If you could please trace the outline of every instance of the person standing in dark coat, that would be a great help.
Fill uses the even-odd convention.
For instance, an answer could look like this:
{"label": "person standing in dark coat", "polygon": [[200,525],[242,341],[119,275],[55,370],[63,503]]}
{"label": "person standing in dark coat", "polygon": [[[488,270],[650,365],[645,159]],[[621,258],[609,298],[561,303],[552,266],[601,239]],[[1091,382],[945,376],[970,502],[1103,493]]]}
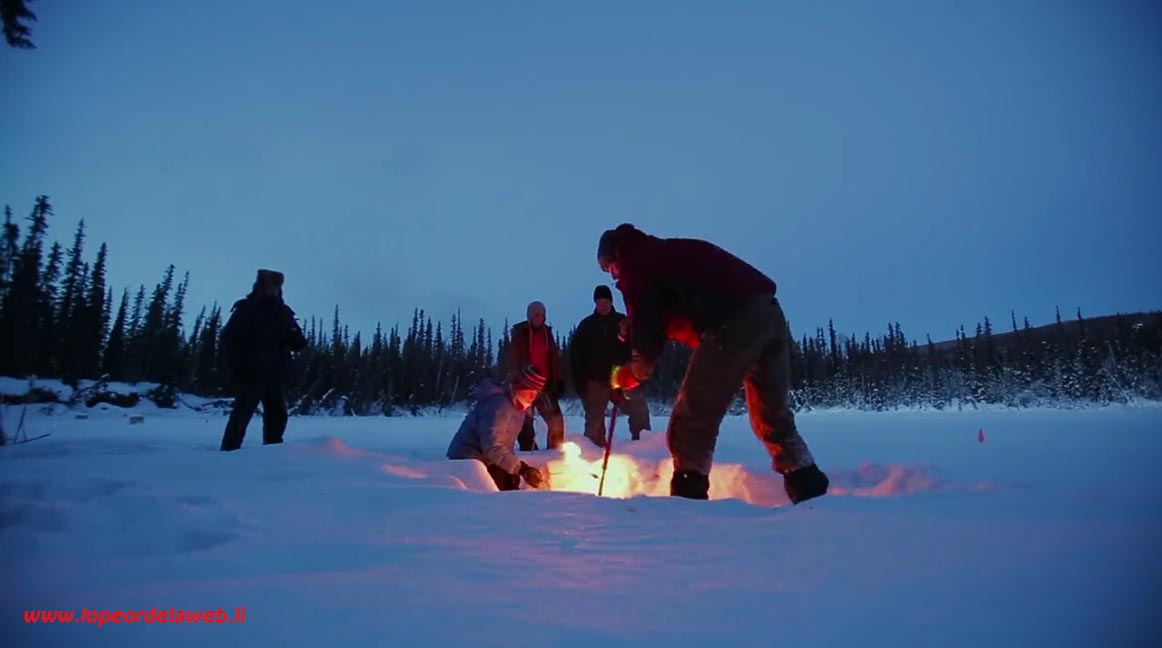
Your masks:
{"label": "person standing in dark coat", "polygon": [[585,417],[585,436],[600,448],[605,446],[605,411],[607,403],[612,403],[628,415],[631,439],[638,440],[641,431],[650,428],[650,415],[646,401],[640,389],[613,389],[609,383],[613,366],[627,364],[630,359],[630,345],[620,335],[620,326],[626,317],[615,310],[610,289],[605,285],[598,285],[594,291],[595,311],[580,322],[569,345],[570,368],[573,384],[584,405]]}
{"label": "person standing in dark coat", "polygon": [[791,332],[776,296],[776,283],[754,267],[712,243],[703,240],[653,237],[627,223],[601,234],[597,256],[601,269],[611,274],[625,299],[631,348],[630,363],[614,368],[610,385],[629,390],[650,377],[668,338],[695,348],[668,426],[667,438],[674,465],[670,494],[695,499],[708,499],[709,479],[719,428],[740,385],[744,385],[752,429],[771,456],[773,469],[784,477],[784,487],[793,504],[826,494],[829,483],[798,431],[789,400]]}
{"label": "person standing in dark coat", "polygon": [[547,446],[550,450],[560,447],[564,441],[564,418],[559,403],[565,389],[564,372],[560,350],[551,327],[546,322],[547,315],[545,305],[539,301],[534,301],[527,306],[527,320],[515,325],[512,330],[511,341],[506,351],[503,367],[505,377],[510,379],[525,366],[532,364],[546,380],[546,385],[532,408],[528,409],[526,419],[518,438],[519,447],[523,452],[537,449],[533,416],[534,409],[540,412],[548,427]]}
{"label": "person standing in dark coat", "polygon": [[291,309],[283,302],[282,291],[285,275],[276,271],[259,269],[251,294],[234,304],[231,315],[223,329],[221,339],[235,391],[235,401],[221,443],[222,452],[240,449],[248,425],[259,403],[263,404],[263,445],[282,443],[288,417],[286,391],[292,352],[304,349],[308,343]]}

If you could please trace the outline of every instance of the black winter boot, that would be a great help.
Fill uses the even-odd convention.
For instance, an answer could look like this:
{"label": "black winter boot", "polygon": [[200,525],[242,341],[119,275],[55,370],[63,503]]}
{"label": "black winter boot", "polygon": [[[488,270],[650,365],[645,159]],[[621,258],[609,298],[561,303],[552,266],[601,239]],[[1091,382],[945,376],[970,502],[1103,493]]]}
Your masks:
{"label": "black winter boot", "polygon": [[674,472],[671,482],[671,496],[676,496],[701,500],[708,500],[708,493],[710,484],[708,476],[692,471]]}
{"label": "black winter boot", "polygon": [[786,474],[784,478],[784,484],[785,490],[792,503],[796,504],[826,494],[829,486],[829,479],[814,463]]}

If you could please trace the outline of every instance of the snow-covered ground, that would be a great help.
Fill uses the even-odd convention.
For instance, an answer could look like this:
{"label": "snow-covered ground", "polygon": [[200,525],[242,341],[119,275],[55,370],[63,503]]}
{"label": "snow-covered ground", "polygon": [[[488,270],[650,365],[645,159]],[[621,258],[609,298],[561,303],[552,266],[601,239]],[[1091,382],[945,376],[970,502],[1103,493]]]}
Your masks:
{"label": "snow-covered ground", "polygon": [[[260,419],[255,418],[242,452],[217,453],[224,417],[143,407],[145,423],[132,426],[125,410],[93,408],[83,420],[57,406],[52,416],[30,405],[26,433],[51,437],[0,449],[0,642],[6,646],[643,646],[1156,645],[1162,625],[1162,408],[967,412],[829,413],[800,416],[801,429],[833,483],[832,495],[791,508],[745,418],[728,418],[720,438],[710,503],[658,497],[668,489],[668,455],[660,432],[629,443],[621,420],[606,488],[626,498],[595,498],[600,451],[571,434],[583,454],[531,453],[525,459],[548,467],[556,487],[586,492],[496,492],[479,465],[442,459],[458,418],[293,418],[283,446],[261,447]],[[245,619],[237,623],[26,624],[29,610],[223,610],[229,618],[245,605]],[[4,418],[12,436],[21,408],[8,407]],[[580,431],[580,419],[568,419],[570,432]]]}

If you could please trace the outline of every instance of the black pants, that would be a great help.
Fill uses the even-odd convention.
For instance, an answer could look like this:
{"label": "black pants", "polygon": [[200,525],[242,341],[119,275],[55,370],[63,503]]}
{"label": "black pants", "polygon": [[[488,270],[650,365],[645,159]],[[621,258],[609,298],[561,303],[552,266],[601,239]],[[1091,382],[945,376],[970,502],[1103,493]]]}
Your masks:
{"label": "black pants", "polygon": [[632,439],[638,440],[642,430],[650,429],[650,416],[648,406],[640,389],[635,389],[627,391],[613,390],[607,381],[590,381],[585,384],[585,391],[582,396],[585,412],[585,436],[599,447],[604,447],[606,440],[605,412],[607,404],[612,403],[628,416],[628,424]]}
{"label": "black pants", "polygon": [[529,451],[539,449],[536,440],[533,415],[534,410],[538,411],[546,422],[548,427],[547,440],[548,449],[556,449],[564,443],[564,418],[557,399],[543,391],[527,413],[521,430],[518,435],[518,444],[521,451]]}
{"label": "black pants", "polygon": [[778,301],[769,296],[757,296],[724,324],[708,329],[702,333],[700,346],[692,353],[683,383],[670,419],[667,439],[674,461],[674,472],[689,472],[704,476],[710,475],[719,428],[741,384],[745,387],[746,400],[752,429],[771,457],[773,470],[783,475],[816,462],[799,432],[790,403],[791,368],[790,359],[792,337],[784,314]]}
{"label": "black pants", "polygon": [[236,450],[241,447],[248,425],[259,403],[263,404],[263,445],[282,443],[288,418],[285,382],[272,380],[261,383],[237,386],[234,404],[221,443],[221,450],[226,451]]}
{"label": "black pants", "polygon": [[505,491],[518,490],[520,485],[521,478],[519,474],[513,475],[505,472],[497,466],[490,465],[486,465],[487,471],[500,491]]}

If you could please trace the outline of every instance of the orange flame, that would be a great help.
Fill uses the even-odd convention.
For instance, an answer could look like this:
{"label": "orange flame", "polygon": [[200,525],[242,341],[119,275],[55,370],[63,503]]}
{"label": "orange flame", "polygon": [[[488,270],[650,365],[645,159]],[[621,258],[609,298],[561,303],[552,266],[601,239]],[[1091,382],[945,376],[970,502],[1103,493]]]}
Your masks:
{"label": "orange flame", "polygon": [[[557,491],[590,493],[596,495],[601,477],[603,457],[590,462],[583,458],[581,449],[576,443],[568,442],[562,446],[563,458],[550,460],[547,465],[549,476],[550,490]],[[608,463],[602,495],[611,498],[627,498],[634,494],[636,484],[640,481],[637,464],[627,456],[611,455]]]}

